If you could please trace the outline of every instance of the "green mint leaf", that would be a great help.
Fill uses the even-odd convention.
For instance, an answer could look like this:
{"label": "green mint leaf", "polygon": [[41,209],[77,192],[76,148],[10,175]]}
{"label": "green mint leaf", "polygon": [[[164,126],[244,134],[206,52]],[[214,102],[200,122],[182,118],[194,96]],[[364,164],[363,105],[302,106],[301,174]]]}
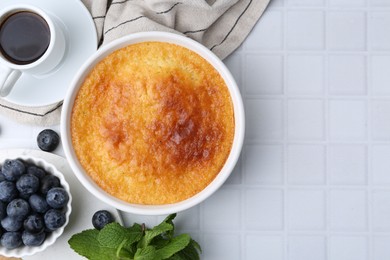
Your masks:
{"label": "green mint leaf", "polygon": [[119,246],[116,251],[116,254],[117,258],[122,260],[123,259],[132,259],[133,255],[133,254],[124,248],[124,245],[129,241],[125,240],[119,245]]}
{"label": "green mint leaf", "polygon": [[151,246],[147,246],[144,248],[138,248],[134,256],[134,260],[161,260],[161,259],[157,254],[155,247]]}
{"label": "green mint leaf", "polygon": [[156,249],[158,249],[162,248],[167,245],[170,241],[169,239],[165,238],[161,235],[158,236],[154,238],[153,237],[152,245],[155,246]]}
{"label": "green mint leaf", "polygon": [[178,215],[175,213],[173,214],[171,214],[166,217],[162,222],[169,223],[169,224],[173,224],[173,219]]}
{"label": "green mint leaf", "polygon": [[124,243],[123,243],[119,246],[118,250],[122,250],[126,252],[130,257],[134,257],[134,255],[137,250],[137,242],[141,240],[143,235],[142,226],[136,223],[134,225],[129,228],[126,228],[127,233],[128,231],[128,236]]}
{"label": "green mint leaf", "polygon": [[182,234],[180,235],[175,237],[171,239],[167,245],[157,251],[157,253],[161,258],[162,259],[166,259],[170,257],[176,253],[182,250],[187,247],[191,240],[191,237],[187,234]]}
{"label": "green mint leaf", "polygon": [[148,246],[154,238],[168,231],[173,230],[173,226],[174,225],[163,222],[161,223],[150,230],[145,231],[145,234],[143,238],[141,239],[139,245],[138,243],[138,248],[144,248]]}
{"label": "green mint leaf", "polygon": [[91,260],[95,260],[116,259],[116,253],[115,249],[109,248],[103,246],[99,243],[97,238],[99,233],[100,232],[94,229],[90,229],[74,235],[70,238],[68,242],[70,246],[74,251],[83,256]]}
{"label": "green mint leaf", "polygon": [[135,253],[136,252],[138,248],[137,245],[138,247],[137,243],[135,243],[129,246],[125,247],[126,249],[129,253],[131,257],[134,257]]}
{"label": "green mint leaf", "polygon": [[173,220],[176,216],[177,214],[175,213],[173,214],[171,214],[166,217],[163,221],[164,222],[172,225],[173,226],[172,230],[166,232],[166,236],[168,239],[172,239],[174,234],[175,228],[173,221]]}
{"label": "green mint leaf", "polygon": [[[140,225],[136,224],[129,228],[122,227],[119,223],[110,223],[103,228],[99,233],[97,238],[100,244],[107,247],[117,249],[119,246],[127,248],[133,243],[139,241],[142,237],[142,231]],[[126,244],[122,242],[126,240]]]}
{"label": "green mint leaf", "polygon": [[88,257],[93,254],[93,252],[98,250],[98,245],[97,241],[98,231],[94,229],[90,229],[88,230],[82,231],[81,233],[74,235],[70,238],[68,242],[71,248],[79,254],[83,256]]}
{"label": "green mint leaf", "polygon": [[201,252],[201,249],[199,245],[196,241],[191,239],[190,243],[182,250],[171,257],[170,256],[169,260],[198,260],[200,259],[199,252]]}
{"label": "green mint leaf", "polygon": [[143,231],[141,225],[137,224],[134,224],[134,225],[126,229],[126,231],[128,234],[128,240],[127,245],[130,245],[136,242],[140,241],[143,235]]}
{"label": "green mint leaf", "polygon": [[97,237],[99,243],[104,246],[111,248],[115,248],[116,249],[127,238],[126,229],[119,224],[115,222],[113,223],[108,224],[102,229],[101,229]]}
{"label": "green mint leaf", "polygon": [[[195,240],[191,240],[190,244],[185,248],[171,257],[170,260],[198,260],[200,259],[199,252],[201,250],[196,249],[196,246],[191,242]],[[198,244],[197,242],[196,244]]]}
{"label": "green mint leaf", "polygon": [[190,245],[194,247],[194,249],[195,249],[201,253],[202,253],[202,250],[199,244],[199,243],[192,239],[191,240]]}
{"label": "green mint leaf", "polygon": [[188,259],[179,254],[180,252],[178,253],[176,254],[167,259],[168,260],[188,260]]}

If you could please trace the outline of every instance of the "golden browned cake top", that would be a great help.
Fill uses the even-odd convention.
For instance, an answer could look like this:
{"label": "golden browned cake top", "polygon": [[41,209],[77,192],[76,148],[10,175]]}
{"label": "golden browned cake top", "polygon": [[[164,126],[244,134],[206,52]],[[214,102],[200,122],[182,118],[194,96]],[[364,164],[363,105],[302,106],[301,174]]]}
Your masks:
{"label": "golden browned cake top", "polygon": [[108,193],[127,202],[139,204],[167,204],[184,200],[203,190],[216,176],[223,166],[230,152],[235,129],[233,107],[228,88],[219,73],[205,60],[197,54],[185,48],[172,44],[160,42],[147,42],[128,46],[117,51],[102,60],[92,71],[85,80],[76,97],[72,113],[71,124],[72,139],[75,151],[82,166],[97,184]]}

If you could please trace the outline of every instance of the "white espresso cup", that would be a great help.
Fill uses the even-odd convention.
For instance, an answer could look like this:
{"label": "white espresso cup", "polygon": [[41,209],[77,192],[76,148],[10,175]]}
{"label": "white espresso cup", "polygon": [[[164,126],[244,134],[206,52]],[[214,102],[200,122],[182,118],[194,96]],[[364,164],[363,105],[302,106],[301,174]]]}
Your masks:
{"label": "white espresso cup", "polygon": [[0,10],[0,96],[4,97],[8,95],[23,72],[33,76],[40,76],[51,72],[60,62],[64,55],[66,44],[64,33],[56,20],[48,13],[34,6],[25,4],[16,4]]}

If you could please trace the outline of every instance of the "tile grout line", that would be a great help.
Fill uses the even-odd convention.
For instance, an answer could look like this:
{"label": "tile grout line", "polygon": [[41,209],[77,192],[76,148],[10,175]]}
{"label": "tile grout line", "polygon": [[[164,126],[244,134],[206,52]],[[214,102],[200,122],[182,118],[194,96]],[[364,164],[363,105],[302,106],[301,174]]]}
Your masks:
{"label": "tile grout line", "polygon": [[[240,185],[228,184],[230,185],[226,187],[228,188],[235,188],[258,189],[256,188],[263,189],[284,189],[282,188],[297,190],[297,189],[302,190],[310,191],[317,190],[321,188],[325,190],[327,189],[327,186],[323,184],[309,184],[312,186],[308,188],[308,184],[286,184],[288,185],[280,184],[260,184],[244,185]],[[367,185],[365,184],[346,184],[348,185],[332,184],[334,185],[329,185],[329,189],[332,190],[337,190],[342,189],[346,190],[351,191],[366,189],[367,189]],[[374,188],[378,190],[385,190],[389,189],[389,188],[388,184],[385,184],[381,185],[375,185]]]}
{"label": "tile grout line", "polygon": [[[242,259],[246,259],[246,253],[244,249],[247,248],[246,245],[246,235],[244,221],[245,217],[244,214],[245,214],[243,209],[245,202],[244,204],[244,199],[245,195],[243,191],[242,193],[242,187],[239,188],[240,204],[241,213],[239,216],[240,220],[239,224],[240,236],[240,245],[241,243],[240,251],[240,255]],[[240,168],[242,168],[242,164],[240,164]]]}
{"label": "tile grout line", "polygon": [[[330,231],[328,235],[339,235],[362,236],[376,235],[383,236],[389,236],[390,229],[389,228],[379,231],[373,231],[371,232],[367,230],[366,231],[362,230],[357,231],[353,229],[340,229],[336,231]],[[303,229],[295,229],[288,232],[292,235],[297,236],[301,235],[306,236],[321,236],[326,237],[327,233],[326,231],[319,229],[307,229],[301,228]],[[246,231],[246,234],[257,234],[269,236],[276,236],[281,237],[285,232],[281,230],[260,228],[254,228],[254,229]],[[218,230],[213,230],[213,232],[204,232],[207,234],[216,234],[220,235],[227,234],[235,234],[240,231],[239,227],[238,229],[232,229],[228,231],[222,229]],[[197,232],[197,229],[185,229],[185,232]],[[388,189],[385,190],[388,191]]]}
{"label": "tile grout line", "polygon": [[[246,167],[244,162],[246,156],[245,149],[246,143],[244,139],[243,152],[241,156],[240,163],[240,177],[241,201],[241,206],[240,204],[241,212],[241,221],[240,225],[242,230],[246,231],[246,223],[243,222],[246,218],[246,203],[247,199],[246,198],[247,194],[246,193],[246,189],[242,189],[245,187],[246,181],[245,175],[246,171]],[[241,60],[240,68],[241,72],[246,71],[247,67],[247,48],[244,43],[241,54]],[[240,80],[242,85],[242,89],[241,87],[244,103],[244,110],[246,111],[247,106],[245,101],[247,100],[246,96],[246,92],[247,86],[246,77],[242,76],[243,74],[242,72]],[[242,249],[246,247],[246,239],[245,232],[242,232],[241,236],[241,258],[246,260],[246,252]]]}
{"label": "tile grout line", "polygon": [[[386,140],[382,141],[370,141],[372,142],[364,141],[353,141],[355,140],[347,141],[330,141],[329,139],[328,143],[332,145],[366,145],[370,144],[377,145],[383,144],[390,145],[390,141]],[[284,143],[284,142],[279,140],[269,140],[271,141],[261,140],[250,139],[244,144],[249,145],[280,145]],[[326,141],[322,140],[293,140],[286,142],[286,143],[290,145],[301,145],[299,144],[305,145],[309,144],[318,145],[326,145]]]}
{"label": "tile grout line", "polygon": [[[328,98],[329,100],[340,101],[349,101],[347,100],[356,101],[366,101],[367,99],[367,95],[355,95],[351,96],[341,95],[333,95],[332,97],[331,93]],[[280,100],[280,95],[266,95],[252,94],[249,96],[245,96],[243,97],[249,100]],[[323,95],[322,97],[317,95],[298,95],[290,94],[289,100],[322,100],[324,99]],[[374,100],[383,101],[387,101],[390,97],[390,95],[382,95],[380,96],[372,95],[372,99]],[[326,53],[322,55],[326,56]]]}
{"label": "tile grout line", "polygon": [[366,57],[366,87],[367,91],[366,112],[366,122],[367,127],[366,132],[367,136],[366,137],[368,141],[366,153],[366,172],[367,178],[366,182],[367,186],[367,196],[366,200],[367,212],[367,227],[369,234],[367,244],[368,255],[368,259],[372,259],[374,254],[373,249],[373,239],[372,214],[373,210],[372,199],[373,192],[372,191],[372,173],[371,168],[372,162],[371,157],[372,149],[371,138],[372,134],[371,121],[372,123],[371,114],[371,100],[373,88],[372,84],[371,63],[371,48],[370,39],[371,31],[370,24],[371,6],[366,0],[366,15],[365,19],[366,33],[366,51],[369,53]]}
{"label": "tile grout line", "polygon": [[325,236],[324,238],[325,242],[325,258],[330,260],[330,216],[331,212],[330,210],[331,206],[330,199],[330,177],[328,163],[329,165],[329,156],[330,126],[330,122],[329,107],[330,109],[329,100],[329,60],[328,39],[327,35],[329,19],[328,18],[329,3],[330,2],[326,1],[326,6],[324,10],[324,51],[323,55],[324,59],[323,61],[324,67],[323,73],[324,87],[324,91],[323,93],[325,105],[325,126],[324,124],[325,130],[325,174],[326,178],[325,183],[325,218],[325,228],[324,226]]}
{"label": "tile grout line", "polygon": [[287,64],[289,59],[287,49],[287,33],[288,29],[287,16],[288,16],[287,5],[289,4],[286,0],[284,1],[282,21],[283,27],[282,39],[283,45],[283,54],[282,58],[283,66],[282,65],[283,71],[282,73],[283,77],[283,94],[282,98],[283,102],[283,112],[282,116],[283,124],[283,168],[284,178],[282,194],[283,202],[282,214],[283,218],[283,226],[282,230],[284,231],[283,238],[284,247],[283,258],[287,260],[289,252],[289,228],[288,221],[289,217],[288,206],[287,207],[288,201],[288,171],[287,167],[288,163],[288,143],[287,145],[288,137],[288,100],[287,95],[288,91],[287,74]]}
{"label": "tile grout line", "polygon": [[[204,203],[200,203],[199,206],[199,214],[198,212],[199,220],[199,231],[200,229],[199,239],[200,241],[198,242],[202,244],[203,246],[206,239],[205,240],[205,235],[204,220],[205,222],[204,213]],[[204,250],[203,248],[202,250]]]}
{"label": "tile grout line", "polygon": [[[371,53],[379,55],[388,55],[389,51],[390,50],[327,50],[328,53],[337,56],[349,56],[362,55],[366,54]],[[283,50],[279,50],[275,49],[274,50],[270,49],[271,50],[247,50],[246,53],[249,54],[260,54],[266,56],[281,55],[285,52]],[[319,52],[323,52],[325,50],[317,49],[311,49],[307,50],[297,49],[289,49],[288,52],[292,54],[301,55],[301,54],[310,55],[318,55]]]}

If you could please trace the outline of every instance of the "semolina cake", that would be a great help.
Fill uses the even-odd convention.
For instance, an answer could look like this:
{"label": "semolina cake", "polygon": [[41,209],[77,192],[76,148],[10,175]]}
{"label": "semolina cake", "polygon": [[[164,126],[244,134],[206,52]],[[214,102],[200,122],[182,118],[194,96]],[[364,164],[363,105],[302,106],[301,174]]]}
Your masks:
{"label": "semolina cake", "polygon": [[80,163],[90,177],[104,190],[111,195],[129,203],[149,205],[157,205],[175,203],[191,197],[204,189],[217,175],[224,165],[231,151],[235,129],[233,105],[227,85],[214,67],[198,54],[184,47],[166,42],[143,42],[124,47],[110,54],[97,64],[85,79],[77,94],[71,116],[71,132],[73,147]]}

